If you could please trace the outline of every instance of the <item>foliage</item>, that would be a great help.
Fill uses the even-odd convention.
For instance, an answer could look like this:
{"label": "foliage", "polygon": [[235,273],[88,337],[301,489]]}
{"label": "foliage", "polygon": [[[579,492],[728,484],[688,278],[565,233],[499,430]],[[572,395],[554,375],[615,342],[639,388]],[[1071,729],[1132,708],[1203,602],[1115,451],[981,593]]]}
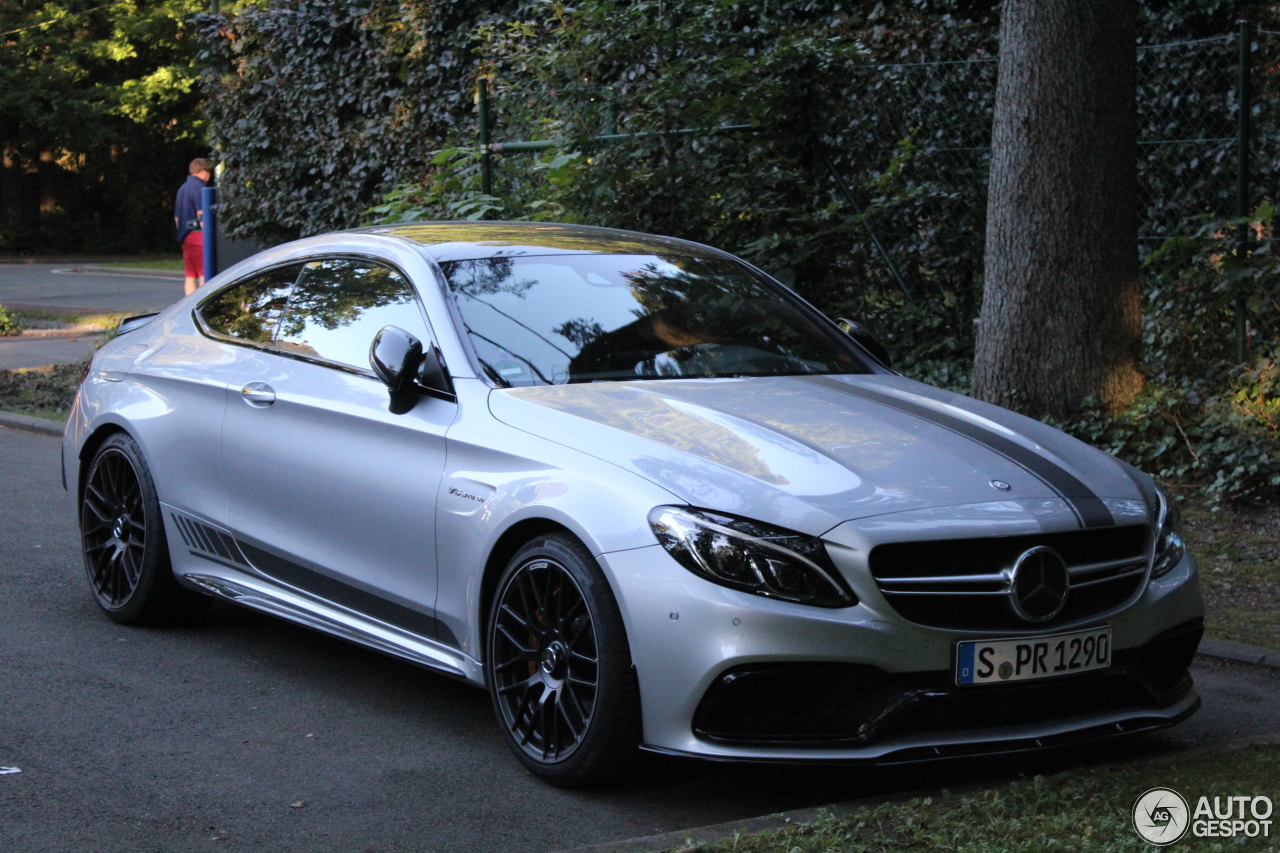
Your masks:
{"label": "foliage", "polygon": [[[1250,220],[1206,220],[1190,235],[1169,239],[1146,263],[1149,284],[1144,312],[1144,355],[1148,386],[1136,403],[1114,418],[1094,409],[1060,427],[1167,480],[1202,482],[1212,502],[1280,502],[1280,263],[1272,208],[1264,204]],[[1248,356],[1243,364],[1235,363],[1232,329],[1239,301],[1249,309]],[[1256,238],[1249,253],[1238,253],[1240,228],[1248,227]]]}
{"label": "foliage", "polygon": [[[1187,797],[1194,808],[1200,797],[1229,797],[1243,792],[1271,794],[1280,765],[1280,748],[1269,745],[1185,753],[1173,765],[1163,761],[1134,766],[1108,766],[1063,772],[1049,778],[1037,776],[1001,786],[959,794],[945,791],[936,796],[887,803],[840,814],[829,814],[817,820],[692,848],[703,853],[879,853],[886,850],[908,853],[943,850],[967,853],[994,851],[1151,851],[1131,825],[1131,806],[1143,792],[1157,785],[1170,787]],[[1242,834],[1235,842],[1195,838],[1190,832],[1175,849],[1202,851],[1236,848],[1272,852],[1278,849],[1272,838],[1247,840]]]}
{"label": "foliage", "polygon": [[462,0],[402,0],[372,4],[363,0],[275,0],[241,9],[238,14],[199,16],[203,89],[207,92],[212,144],[224,169],[220,177],[223,224],[231,234],[271,242],[352,226],[378,195],[394,184],[420,180],[427,162],[470,117],[475,60],[470,51],[475,25],[505,4]]}
{"label": "foliage", "polygon": [[381,203],[365,211],[365,224],[390,224],[429,220],[471,220],[515,218],[499,215],[512,204],[497,197],[483,193],[478,149],[452,147],[439,151],[430,161],[431,168],[424,181],[395,186],[383,196]]}
{"label": "foliage", "polygon": [[[579,221],[670,234],[733,250],[780,278],[830,314],[855,316],[878,328],[902,363],[954,388],[965,384],[978,282],[973,247],[981,242],[970,200],[938,184],[920,164],[913,128],[898,121],[889,99],[861,96],[869,86],[868,62],[921,59],[940,53],[982,54],[994,48],[992,3],[962,15],[961,4],[890,4],[832,15],[827,3],[775,1],[746,8],[727,0],[617,4],[595,1],[576,4],[535,3],[522,8],[519,21],[482,29],[480,51],[493,81],[501,138],[550,138],[563,155],[578,154],[573,180],[558,185],[540,181],[519,154],[499,161],[497,195],[518,201],[504,212],[524,218],[531,203],[560,208]],[[873,245],[872,232],[879,234],[899,263],[915,301],[908,302]],[[863,205],[861,215],[848,206],[827,159]],[[751,132],[673,134],[669,131],[751,125]],[[630,136],[600,142],[595,137],[614,128]],[[948,106],[955,111],[984,109],[962,101]],[[940,93],[925,98],[936,108],[944,99]]]}
{"label": "foliage", "polygon": [[203,123],[196,112],[194,33],[186,20],[204,5],[198,0],[125,1],[103,4],[94,0],[56,0],[52,2],[12,2],[0,4],[0,145],[6,162],[0,172],[0,251],[131,251],[172,246],[172,196],[191,158],[202,152]]}
{"label": "foliage", "polygon": [[21,333],[21,328],[17,321],[10,315],[3,305],[0,305],[0,337],[17,335]]}

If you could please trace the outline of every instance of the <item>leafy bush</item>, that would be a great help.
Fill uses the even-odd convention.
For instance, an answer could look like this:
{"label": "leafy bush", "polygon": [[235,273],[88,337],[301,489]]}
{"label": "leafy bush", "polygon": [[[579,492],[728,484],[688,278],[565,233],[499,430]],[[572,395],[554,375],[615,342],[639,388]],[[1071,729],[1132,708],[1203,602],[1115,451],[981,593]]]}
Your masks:
{"label": "leafy bush", "polygon": [[[1058,426],[1167,480],[1201,483],[1212,502],[1280,502],[1280,269],[1272,208],[1263,204],[1252,219],[1205,221],[1189,235],[1170,239],[1145,263],[1148,283],[1144,319],[1144,366],[1149,385],[1132,407],[1114,417],[1094,409]],[[1236,364],[1232,328],[1238,303],[1248,308],[1247,358]],[[1255,238],[1252,251],[1242,256],[1237,250],[1241,227],[1249,227]]]}
{"label": "leafy bush", "polygon": [[384,195],[381,203],[365,210],[364,224],[388,224],[427,220],[468,220],[493,219],[574,222],[579,221],[558,199],[558,190],[573,183],[584,160],[583,155],[551,153],[533,162],[530,171],[533,181],[525,182],[520,193],[508,193],[501,197],[483,193],[479,152],[476,148],[454,148],[442,149],[431,161],[431,168],[424,181],[397,185]]}
{"label": "leafy bush", "polygon": [[474,73],[478,62],[471,50],[476,26],[513,4],[495,0],[399,0],[371,5],[363,0],[273,0],[243,7],[234,15],[198,15],[202,74],[213,146],[222,165],[220,218],[228,233],[270,243],[355,225],[365,209],[394,183],[418,182],[433,152],[450,143],[462,125],[471,128]]}
{"label": "leafy bush", "polygon": [[0,337],[17,335],[21,333],[21,328],[17,322],[8,312],[3,305],[0,305]]}

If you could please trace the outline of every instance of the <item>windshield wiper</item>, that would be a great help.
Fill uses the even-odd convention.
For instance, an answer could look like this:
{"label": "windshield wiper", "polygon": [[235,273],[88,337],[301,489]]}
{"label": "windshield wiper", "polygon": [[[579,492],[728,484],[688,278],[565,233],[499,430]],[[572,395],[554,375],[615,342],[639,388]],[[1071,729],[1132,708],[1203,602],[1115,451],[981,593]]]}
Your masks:
{"label": "windshield wiper", "polygon": [[485,371],[488,377],[501,387],[508,388],[512,387],[510,383],[491,365],[483,359],[477,356],[477,360]]}

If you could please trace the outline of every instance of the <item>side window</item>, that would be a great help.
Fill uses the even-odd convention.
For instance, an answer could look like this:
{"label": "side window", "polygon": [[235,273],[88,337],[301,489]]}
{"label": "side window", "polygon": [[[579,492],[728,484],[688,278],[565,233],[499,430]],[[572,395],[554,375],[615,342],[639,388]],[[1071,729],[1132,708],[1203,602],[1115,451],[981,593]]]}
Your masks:
{"label": "side window", "polygon": [[377,332],[386,325],[397,325],[427,343],[430,339],[411,286],[408,281],[391,269],[371,261],[347,259],[330,259],[306,264],[291,297],[277,336],[276,345],[279,349],[368,371],[370,346]]}
{"label": "side window", "polygon": [[290,290],[301,269],[301,263],[274,269],[221,291],[199,309],[200,316],[209,329],[218,334],[247,341],[266,344],[270,342],[288,299]]}

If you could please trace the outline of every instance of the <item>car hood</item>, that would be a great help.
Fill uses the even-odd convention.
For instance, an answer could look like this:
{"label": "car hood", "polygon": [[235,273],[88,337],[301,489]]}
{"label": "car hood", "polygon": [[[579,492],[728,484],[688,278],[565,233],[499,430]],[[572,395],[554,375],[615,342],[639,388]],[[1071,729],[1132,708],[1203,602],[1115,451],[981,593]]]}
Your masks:
{"label": "car hood", "polygon": [[812,376],[610,382],[503,389],[490,394],[490,410],[503,423],[606,460],[660,485],[692,505],[750,517],[818,535],[843,522],[871,516],[936,507],[1003,501],[1038,508],[1035,514],[1070,513],[1082,528],[1113,524],[1110,506],[1145,498],[1129,469],[1113,458],[1039,422],[975,400],[895,376]]}

